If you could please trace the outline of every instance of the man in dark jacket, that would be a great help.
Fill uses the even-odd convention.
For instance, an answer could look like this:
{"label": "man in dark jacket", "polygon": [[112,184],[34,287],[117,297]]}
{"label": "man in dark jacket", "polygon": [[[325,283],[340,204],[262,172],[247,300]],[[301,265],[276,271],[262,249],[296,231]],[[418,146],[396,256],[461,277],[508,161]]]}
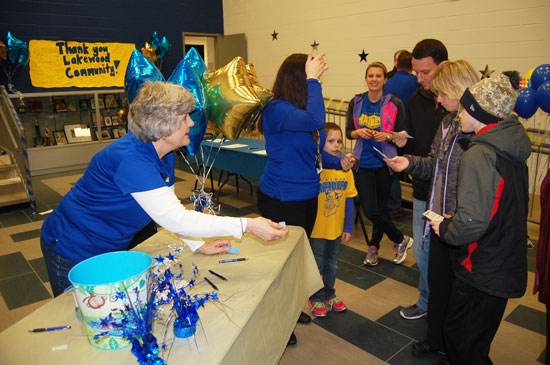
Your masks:
{"label": "man in dark jacket", "polygon": [[519,83],[519,74],[515,72],[481,80],[465,91],[460,101],[463,108],[459,116],[462,132],[475,132],[468,150],[464,153],[459,170],[457,210],[452,218],[430,223],[434,231],[448,244],[459,246],[454,282],[444,327],[444,336],[448,359],[451,364],[490,364],[489,353],[491,343],[502,319],[508,298],[518,298],[524,295],[527,281],[527,262],[526,253],[528,198],[528,172],[526,161],[531,152],[530,140],[516,116],[510,115],[516,102]]}
{"label": "man in dark jacket", "polygon": [[[424,157],[428,154],[437,129],[447,112],[438,104],[435,96],[430,92],[431,82],[437,71],[439,64],[448,59],[447,50],[443,43],[435,39],[424,39],[415,46],[412,53],[412,65],[418,80],[421,85],[409,99],[406,111],[405,127],[407,132],[415,138],[408,141],[404,151],[410,154]],[[413,222],[414,254],[420,272],[419,289],[419,298],[417,302],[404,308],[399,312],[404,319],[418,319],[426,316],[427,312],[429,290],[428,281],[429,235],[424,238],[424,223],[423,214],[426,209],[426,202],[429,191],[429,180],[422,180],[413,178]],[[423,354],[433,352],[425,341],[414,345],[421,348],[413,348],[413,352]]]}

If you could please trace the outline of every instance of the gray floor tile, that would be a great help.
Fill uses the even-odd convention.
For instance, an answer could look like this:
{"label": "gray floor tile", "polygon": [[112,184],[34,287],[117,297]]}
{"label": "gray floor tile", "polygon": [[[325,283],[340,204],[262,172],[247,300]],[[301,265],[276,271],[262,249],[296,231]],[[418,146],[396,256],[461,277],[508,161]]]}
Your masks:
{"label": "gray floor tile", "polygon": [[11,310],[40,301],[51,298],[51,296],[46,289],[36,274],[33,272],[6,279],[0,280],[0,291],[9,310]]}
{"label": "gray floor tile", "polygon": [[47,275],[47,270],[43,257],[31,260],[28,261],[34,270],[38,275],[42,281],[43,282],[49,282],[48,273]]}
{"label": "gray floor tile", "polygon": [[343,261],[339,260],[338,265],[338,271],[337,278],[355,286],[365,290],[377,284],[385,279],[383,276],[374,273],[370,271],[360,267],[355,266]]}
{"label": "gray floor tile", "polygon": [[0,221],[4,227],[9,227],[24,224],[32,222],[27,215],[20,209],[15,210],[9,210],[0,213]]}
{"label": "gray floor tile", "polygon": [[25,273],[31,273],[33,270],[29,264],[20,252],[14,253],[0,256],[0,279],[5,279],[16,276],[21,275]]}
{"label": "gray floor tile", "polygon": [[41,229],[34,229],[36,230],[32,230],[18,233],[10,235],[10,236],[14,242],[18,242],[35,238],[39,238],[41,233]]}
{"label": "gray floor tile", "polygon": [[354,345],[385,361],[412,342],[411,339],[375,322],[361,316],[347,309],[346,311],[339,313],[330,312],[325,318],[317,318],[312,322],[327,330]]}
{"label": "gray floor tile", "polygon": [[398,365],[427,365],[432,364],[442,358],[444,356],[439,353],[432,354],[428,356],[421,358],[414,356],[412,352],[412,348],[413,342],[406,347],[400,351],[394,356],[388,360],[388,363]]}
{"label": "gray floor tile", "polygon": [[399,306],[394,309],[383,316],[376,321],[377,322],[417,341],[421,341],[425,339],[427,335],[427,324],[426,317],[416,320],[407,320],[402,318],[399,313],[403,307]]}
{"label": "gray floor tile", "polygon": [[542,312],[532,308],[522,305],[518,305],[504,320],[508,322],[519,326],[538,333],[542,335],[545,335],[546,314]]}

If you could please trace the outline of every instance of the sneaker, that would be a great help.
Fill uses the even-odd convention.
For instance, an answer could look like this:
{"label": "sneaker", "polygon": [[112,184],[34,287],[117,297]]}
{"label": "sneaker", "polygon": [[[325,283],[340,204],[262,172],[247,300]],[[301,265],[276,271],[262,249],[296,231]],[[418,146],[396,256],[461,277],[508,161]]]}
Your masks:
{"label": "sneaker", "polygon": [[364,260],[364,265],[372,266],[376,266],[378,263],[378,249],[374,246],[370,246],[369,250]]}
{"label": "sneaker", "polygon": [[327,313],[327,310],[323,302],[313,302],[309,301],[309,304],[311,309],[311,313],[316,317],[326,317]]}
{"label": "sneaker", "polygon": [[400,310],[400,314],[404,319],[411,320],[419,319],[424,317],[427,315],[427,311],[422,309],[415,304],[405,307]]}
{"label": "sneaker", "polygon": [[407,255],[407,250],[412,246],[414,242],[412,238],[408,236],[404,236],[404,237],[403,241],[399,244],[394,244],[394,246],[393,251],[395,256],[394,260],[393,260],[395,264],[400,264],[406,259]]}
{"label": "sneaker", "polygon": [[347,309],[346,305],[343,302],[340,298],[336,296],[328,301],[324,301],[325,305],[330,309],[337,312],[341,312]]}

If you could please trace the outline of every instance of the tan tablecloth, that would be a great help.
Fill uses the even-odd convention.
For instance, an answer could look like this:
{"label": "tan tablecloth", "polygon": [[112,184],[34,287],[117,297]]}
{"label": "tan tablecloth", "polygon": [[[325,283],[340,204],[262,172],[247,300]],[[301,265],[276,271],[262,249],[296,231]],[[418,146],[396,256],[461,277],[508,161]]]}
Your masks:
{"label": "tan tablecloth", "polygon": [[[248,261],[229,263],[219,263],[219,259],[229,259],[237,257],[233,255],[213,256],[194,255],[186,248],[179,254],[186,269],[193,261],[200,270],[199,284],[206,275],[218,287],[221,304],[209,303],[199,311],[205,334],[198,328],[196,337],[199,350],[190,340],[176,339],[167,363],[209,363],[246,364],[275,363],[280,359],[299,315],[309,296],[323,286],[305,232],[299,227],[290,227],[289,237],[274,243],[261,242],[249,236],[240,241],[232,241],[234,246],[240,248],[240,257],[247,257]],[[108,364],[134,364],[138,362],[128,348],[116,350],[100,350],[89,345],[75,316],[73,294],[64,294],[43,306],[0,334],[0,363],[5,364]],[[170,248],[182,247],[182,242],[166,231],[161,231],[135,249],[154,255],[167,255]],[[59,326],[69,324],[73,327],[69,330],[40,333],[27,333],[31,328]],[[205,282],[197,286],[197,292],[209,292],[213,289]],[[163,337],[160,331],[163,326],[155,322],[155,334],[160,343]],[[226,277],[228,281],[222,281],[209,273],[208,268]]]}

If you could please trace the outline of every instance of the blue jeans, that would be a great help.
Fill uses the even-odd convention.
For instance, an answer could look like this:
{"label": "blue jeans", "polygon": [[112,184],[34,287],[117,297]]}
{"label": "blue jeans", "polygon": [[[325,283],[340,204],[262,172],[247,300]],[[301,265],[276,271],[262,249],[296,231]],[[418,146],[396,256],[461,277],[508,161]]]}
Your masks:
{"label": "blue jeans", "polygon": [[56,254],[54,251],[56,243],[55,241],[49,245],[45,243],[41,236],[41,248],[46,266],[50,283],[54,297],[56,297],[63,293],[65,289],[71,286],[68,276],[70,270],[77,263]]}
{"label": "blue jeans", "polygon": [[320,238],[310,238],[310,243],[318,268],[323,280],[324,287],[311,296],[311,301],[327,301],[335,297],[335,292],[334,285],[338,270],[338,257],[341,246],[341,236],[333,240],[329,240]]}
{"label": "blue jeans", "polygon": [[428,279],[429,245],[430,247],[430,235],[423,239],[425,221],[423,215],[426,209],[426,201],[414,199],[413,202],[413,227],[414,249],[415,259],[420,272],[420,278],[418,287],[420,294],[416,305],[423,310],[427,310],[428,298],[429,294]]}

